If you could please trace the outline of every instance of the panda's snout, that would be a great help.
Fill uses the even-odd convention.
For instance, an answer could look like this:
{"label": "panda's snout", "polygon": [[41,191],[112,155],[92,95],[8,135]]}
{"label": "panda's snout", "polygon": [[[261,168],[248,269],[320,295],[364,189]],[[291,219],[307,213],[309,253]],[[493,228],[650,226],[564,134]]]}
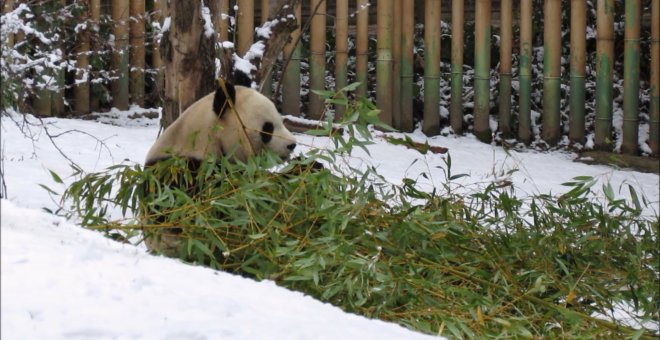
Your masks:
{"label": "panda's snout", "polygon": [[297,144],[295,143],[290,143],[292,144],[288,144],[286,147],[289,151],[293,151],[295,148]]}

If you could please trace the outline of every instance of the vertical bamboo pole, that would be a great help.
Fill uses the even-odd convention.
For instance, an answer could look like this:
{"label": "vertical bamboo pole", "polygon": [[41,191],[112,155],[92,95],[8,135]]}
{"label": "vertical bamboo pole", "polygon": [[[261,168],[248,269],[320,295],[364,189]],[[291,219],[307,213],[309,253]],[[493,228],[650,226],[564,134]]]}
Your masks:
{"label": "vertical bamboo pole", "polygon": [[400,129],[407,132],[412,132],[414,127],[413,124],[413,101],[414,51],[414,1],[404,1],[403,2],[402,17],[401,56],[401,75],[400,108],[401,112]]}
{"label": "vertical bamboo pole", "polygon": [[598,0],[597,7],[597,51],[596,70],[597,74],[596,79],[596,110],[595,133],[594,141],[596,149],[609,149],[612,143],[611,138],[611,134],[613,110],[612,97],[613,99],[613,86],[614,40],[614,0]]}
{"label": "vertical bamboo pole", "polygon": [[[154,82],[154,91],[156,98],[160,98],[162,95],[164,79],[163,74],[163,63],[161,57],[159,40],[158,42],[157,38],[155,34],[152,41],[152,66],[155,71]],[[161,28],[163,21],[162,5],[164,0],[154,0],[153,5],[153,16],[152,20],[159,23]]]}
{"label": "vertical bamboo pole", "polygon": [[[3,6],[2,10],[2,14],[5,14],[9,12],[13,11],[15,0],[5,0]],[[10,49],[13,49],[14,43],[14,35],[12,34],[8,34],[6,43],[6,47]]]}
{"label": "vertical bamboo pole", "polygon": [[641,22],[640,0],[625,0],[625,21],[624,44],[624,88],[623,121],[622,142],[621,151],[628,154],[636,154],[638,150],[638,130],[639,100],[639,84],[640,38],[640,20]]}
{"label": "vertical bamboo pole", "polygon": [[[266,77],[263,81],[262,89],[261,91],[266,97],[270,98],[272,95],[272,72],[269,72]],[[261,0],[261,24],[265,23],[269,20],[270,14],[270,0]]]}
{"label": "vertical bamboo pole", "polygon": [[[300,77],[301,71],[300,67],[301,53],[301,46],[298,41],[301,33],[301,29],[299,24],[297,29],[292,32],[291,39],[284,48],[284,56],[286,57],[291,56],[290,60],[283,75],[282,107],[284,113],[299,116],[300,114]],[[300,24],[302,16],[301,10],[302,4],[298,3],[294,10],[296,19]]]}
{"label": "vertical bamboo pole", "polygon": [[238,9],[237,18],[238,30],[237,51],[240,56],[244,56],[249,49],[253,42],[254,32],[254,0],[238,0]]}
{"label": "vertical bamboo pole", "polygon": [[586,38],[586,2],[583,0],[571,0],[570,47],[570,94],[569,129],[569,139],[573,142],[580,143],[584,143],[585,121],[585,76]]}
{"label": "vertical bamboo pole", "polygon": [[369,15],[369,5],[368,0],[357,0],[357,7],[358,15],[357,13],[356,46],[356,79],[360,84],[356,92],[359,97],[367,97],[368,69],[368,37]]}
{"label": "vertical bamboo pole", "polygon": [[511,121],[511,92],[512,70],[512,30],[513,26],[512,19],[512,15],[513,7],[512,0],[502,0],[500,4],[500,33],[501,37],[500,50],[500,72],[499,95],[499,128],[505,138],[509,138],[512,134]]}
{"label": "vertical bamboo pole", "polygon": [[392,125],[393,101],[392,73],[393,63],[393,52],[392,48],[393,38],[393,0],[377,0],[377,51],[376,74],[376,100],[378,108],[381,109],[380,120],[386,124]]}
{"label": "vertical bamboo pole", "polygon": [[463,86],[464,32],[464,0],[454,0],[452,3],[452,28],[451,51],[451,90],[450,113],[450,124],[454,133],[459,135],[463,133],[463,100],[462,96]]}
{"label": "vertical bamboo pole", "polygon": [[129,0],[113,0],[112,7],[112,17],[114,24],[114,29],[115,43],[112,60],[112,65],[117,74],[117,79],[113,80],[112,84],[113,106],[121,110],[127,110],[129,103],[128,95],[129,93],[129,53],[128,49],[129,31]]}
{"label": "vertical bamboo pole", "polygon": [[652,0],[651,39],[651,65],[650,88],[650,95],[651,99],[650,104],[650,147],[655,155],[660,155],[660,0]]}
{"label": "vertical bamboo pole", "polygon": [[425,59],[424,80],[424,118],[422,130],[428,136],[438,135],[440,132],[440,117],[439,113],[440,93],[440,56],[441,34],[441,0],[426,0],[424,11],[425,15],[424,24]]}
{"label": "vertical bamboo pole", "polygon": [[229,39],[229,4],[230,0],[220,0],[219,10],[219,14],[216,21],[217,23],[216,29],[218,30],[219,34],[219,38],[221,42],[228,41]]}
{"label": "vertical bamboo pole", "polygon": [[556,145],[560,137],[560,102],[561,94],[560,90],[561,62],[561,0],[545,0],[544,7],[544,80],[542,127],[542,137],[549,145]]}
{"label": "vertical bamboo pole", "polygon": [[[92,40],[91,44],[92,52],[94,56],[98,56],[100,52],[99,40],[98,35],[100,31],[101,4],[101,0],[90,0],[90,19],[92,26],[92,30],[96,38]],[[103,90],[103,85],[98,83],[92,83],[90,90],[90,111],[93,112],[100,110],[100,94]],[[90,70],[92,71],[93,66]]]}
{"label": "vertical bamboo pole", "polygon": [[[311,8],[312,10],[318,7],[318,11],[313,16],[311,25],[310,50],[310,90],[325,90],[325,53],[326,31],[326,9],[327,5],[325,0],[311,0]],[[310,91],[309,98],[309,118],[314,119],[320,119],[324,110],[324,100],[320,97]]]}
{"label": "vertical bamboo pole", "polygon": [[[54,92],[44,86],[43,88],[39,88],[35,91],[35,95],[32,99],[32,107],[36,116],[51,116],[53,112],[52,106],[53,102],[52,97]],[[46,6],[52,5],[45,3],[36,5],[33,9],[37,19],[37,27],[40,31],[44,31],[49,24],[44,19],[44,12],[53,9]],[[49,87],[53,86],[53,80],[56,76],[51,68],[45,68],[42,72],[38,72],[37,76],[38,80],[38,84],[43,84]]]}
{"label": "vertical bamboo pole", "polygon": [[130,0],[130,44],[131,48],[130,59],[130,91],[132,103],[142,107],[144,104],[145,78],[144,74],[145,64],[145,27],[144,23],[145,13],[145,0]]}
{"label": "vertical bamboo pole", "polygon": [[532,141],[531,118],[531,78],[532,76],[531,65],[533,57],[532,50],[532,21],[533,17],[532,6],[532,0],[521,0],[520,5],[520,46],[519,79],[520,85],[519,108],[519,118],[518,137],[523,143],[528,144]]}
{"label": "vertical bamboo pole", "polygon": [[474,133],[477,138],[483,142],[490,142],[492,137],[489,123],[490,99],[490,61],[491,18],[491,0],[476,0],[475,9],[475,18],[477,18],[475,25],[475,39],[474,58],[475,64],[474,87],[475,94],[474,121]]}
{"label": "vertical bamboo pole", "polygon": [[[401,44],[402,30],[402,23],[401,16],[403,8],[403,0],[394,0],[393,7],[393,22],[392,59],[392,127],[401,131],[401,54],[402,48]],[[394,15],[398,15],[395,21]]]}
{"label": "vertical bamboo pole", "polygon": [[78,33],[79,43],[76,49],[76,61],[78,69],[76,73],[76,83],[74,87],[74,100],[73,113],[77,115],[88,114],[90,111],[90,90],[88,78],[89,78],[89,61],[88,56],[90,49],[90,42],[89,7],[90,3],[89,0],[83,0],[80,4],[86,8],[84,8],[77,20],[88,24]]}
{"label": "vertical bamboo pole", "polygon": [[[348,0],[336,0],[336,15],[335,19],[336,33],[335,83],[337,91],[343,88],[347,85],[348,55]],[[344,115],[346,108],[344,105],[335,105],[335,119],[340,120]]]}

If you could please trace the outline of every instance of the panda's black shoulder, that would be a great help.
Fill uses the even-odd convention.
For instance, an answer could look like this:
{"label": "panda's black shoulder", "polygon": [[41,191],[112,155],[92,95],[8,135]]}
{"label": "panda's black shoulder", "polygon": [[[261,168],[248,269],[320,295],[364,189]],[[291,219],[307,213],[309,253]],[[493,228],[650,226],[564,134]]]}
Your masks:
{"label": "panda's black shoulder", "polygon": [[230,101],[233,103],[235,102],[236,94],[236,90],[233,84],[229,83],[225,83],[222,85],[218,86],[215,92],[213,103],[213,110],[218,116],[222,115],[222,114],[227,107],[228,102]]}

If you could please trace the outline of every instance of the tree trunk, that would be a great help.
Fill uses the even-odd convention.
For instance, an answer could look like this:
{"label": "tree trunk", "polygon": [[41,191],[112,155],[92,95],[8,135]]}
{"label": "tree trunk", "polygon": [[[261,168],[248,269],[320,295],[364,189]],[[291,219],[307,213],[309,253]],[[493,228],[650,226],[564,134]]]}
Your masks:
{"label": "tree trunk", "polygon": [[127,110],[129,102],[128,98],[129,88],[129,53],[128,49],[129,31],[129,0],[113,0],[112,5],[112,18],[114,26],[114,49],[112,59],[113,70],[117,70],[116,79],[112,81],[112,86],[113,105],[120,110]]}
{"label": "tree trunk", "polygon": [[145,15],[145,0],[131,0],[130,9],[130,43],[131,47],[130,60],[130,84],[131,102],[140,106],[144,106],[144,101],[145,79],[144,73],[145,65],[145,27],[144,23]]}
{"label": "tree trunk", "polygon": [[[80,43],[77,47],[77,62],[76,85],[74,88],[74,114],[79,115],[90,113],[89,61],[88,55],[90,50],[90,27],[88,25],[78,33],[80,39]],[[83,5],[85,8],[83,12],[78,19],[84,22],[89,22],[89,0],[83,0]]]}
{"label": "tree trunk", "polygon": [[[171,23],[169,30],[163,33],[161,44],[161,54],[165,67],[165,79],[164,104],[161,124],[164,128],[168,126],[187,108],[193,103],[216,88],[215,77],[215,52],[214,48],[215,40],[215,34],[205,35],[200,3],[186,0],[172,0],[164,4],[164,17],[170,17]],[[211,13],[217,13],[216,0],[202,0],[201,5],[208,7]]]}

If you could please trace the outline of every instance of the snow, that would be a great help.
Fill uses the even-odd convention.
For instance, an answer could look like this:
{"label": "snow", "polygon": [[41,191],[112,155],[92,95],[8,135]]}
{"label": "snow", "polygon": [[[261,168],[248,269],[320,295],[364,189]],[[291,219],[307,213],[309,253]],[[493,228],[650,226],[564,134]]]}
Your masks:
{"label": "snow", "polygon": [[[285,339],[423,339],[432,337],[411,331],[397,325],[350,314],[301,294],[277,286],[268,280],[260,282],[205,268],[185,264],[177,260],[149,255],[144,247],[118,243],[74,223],[41,211],[41,208],[55,209],[56,205],[40,183],[60,192],[65,188],[51,180],[49,170],[56,172],[67,182],[71,169],[61,152],[86,171],[99,171],[125,160],[141,163],[158,133],[158,119],[130,119],[137,114],[153,111],[133,107],[128,111],[113,110],[97,116],[105,122],[50,118],[40,121],[30,116],[3,116],[1,122],[1,151],[8,198],[1,200],[1,315],[3,339],[70,338]],[[450,184],[453,191],[472,192],[491,183],[505,180],[513,182],[520,196],[538,193],[560,194],[571,189],[560,185],[577,176],[593,176],[603,183],[608,182],[626,198],[628,183],[653,203],[643,213],[657,217],[660,198],[659,175],[574,162],[575,154],[564,152],[506,151],[499,147],[482,143],[472,136],[441,136],[427,138],[419,131],[407,135],[414,140],[448,148],[452,164],[451,174],[469,174]],[[382,132],[375,132],[375,144],[368,147],[369,154],[357,148],[347,161],[362,166],[374,165],[385,179],[399,184],[404,176],[417,179],[423,188],[443,190],[446,154],[423,155],[411,149],[386,143]],[[312,148],[331,148],[333,143],[326,138],[298,135],[299,153]],[[57,149],[47,135],[54,136]]]}

